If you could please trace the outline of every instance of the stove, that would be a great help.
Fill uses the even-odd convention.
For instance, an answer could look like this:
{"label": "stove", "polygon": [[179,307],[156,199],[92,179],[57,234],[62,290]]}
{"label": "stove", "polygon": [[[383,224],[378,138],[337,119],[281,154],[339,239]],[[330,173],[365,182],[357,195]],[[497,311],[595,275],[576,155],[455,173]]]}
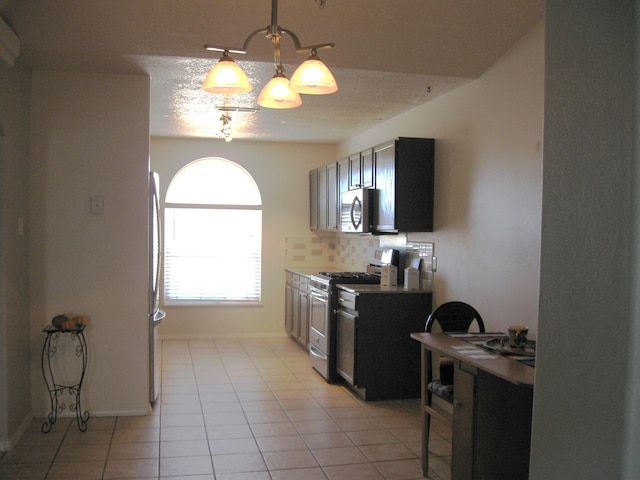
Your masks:
{"label": "stove", "polygon": [[312,367],[329,382],[341,380],[335,368],[336,356],[336,329],[337,293],[336,284],[379,284],[382,277],[378,274],[363,272],[319,272],[310,276],[309,345],[309,350]]}
{"label": "stove", "polygon": [[325,292],[329,295],[331,294],[334,285],[339,283],[348,284],[380,284],[381,275],[364,272],[319,272],[310,276],[310,287],[313,289]]}

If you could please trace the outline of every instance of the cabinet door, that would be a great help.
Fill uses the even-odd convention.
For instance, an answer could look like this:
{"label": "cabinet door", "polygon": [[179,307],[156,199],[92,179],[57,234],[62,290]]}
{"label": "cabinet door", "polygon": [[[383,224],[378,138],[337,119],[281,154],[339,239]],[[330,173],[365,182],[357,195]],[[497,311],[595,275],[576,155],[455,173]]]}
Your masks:
{"label": "cabinet door", "polygon": [[317,170],[312,170],[309,174],[309,193],[310,215],[310,228],[313,232],[318,229],[318,175]]}
{"label": "cabinet door", "polygon": [[326,165],[327,187],[327,230],[335,231],[339,229],[338,217],[338,206],[339,202],[338,198],[338,172],[337,163]]}
{"label": "cabinet door", "polygon": [[374,199],[375,206],[374,210],[375,214],[374,223],[376,230],[385,230],[387,231],[396,229],[396,212],[395,208],[396,190],[396,166],[395,141],[391,141],[374,148],[375,166],[375,177],[376,193]]}
{"label": "cabinet door", "polygon": [[326,167],[322,167],[317,170],[318,178],[317,208],[318,212],[318,230],[327,230],[328,222],[328,176]]}
{"label": "cabinet door", "polygon": [[300,290],[294,288],[293,293],[293,338],[298,339],[300,338],[301,327],[300,322]]}
{"label": "cabinet door", "polygon": [[356,316],[343,310],[338,310],[337,315],[336,348],[336,369],[339,375],[345,379],[349,384],[356,385],[355,366],[356,330],[357,320]]}
{"label": "cabinet door", "polygon": [[474,422],[475,400],[475,369],[466,363],[456,360],[456,366],[454,372],[454,398],[452,460],[452,478],[458,480],[472,480],[474,471],[474,449],[475,433]]}
{"label": "cabinet door", "polygon": [[373,148],[361,152],[360,156],[361,164],[361,183],[362,187],[371,187],[371,188],[375,186],[374,171],[374,157]]}
{"label": "cabinet door", "polygon": [[350,177],[349,168],[349,158],[345,158],[337,162],[338,174],[338,194],[340,195],[345,192],[349,190],[349,181]]}
{"label": "cabinet door", "polygon": [[361,168],[360,153],[356,153],[351,155],[348,160],[349,164],[349,190],[361,188]]}
{"label": "cabinet door", "polygon": [[309,306],[310,308],[309,294],[307,291],[301,290],[299,292],[299,329],[298,340],[300,344],[305,346],[308,344],[309,332]]}
{"label": "cabinet door", "polygon": [[288,336],[293,336],[293,289],[290,285],[286,285],[285,290],[285,326],[286,332]]}

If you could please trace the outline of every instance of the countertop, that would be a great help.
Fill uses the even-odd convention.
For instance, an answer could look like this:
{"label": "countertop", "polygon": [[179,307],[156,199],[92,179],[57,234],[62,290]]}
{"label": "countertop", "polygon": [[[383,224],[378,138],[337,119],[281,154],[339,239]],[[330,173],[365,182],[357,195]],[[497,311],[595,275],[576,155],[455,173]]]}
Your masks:
{"label": "countertop", "polygon": [[443,334],[436,334],[424,332],[411,333],[411,338],[421,343],[428,350],[440,352],[446,356],[465,362],[514,384],[533,388],[535,381],[535,368],[529,366],[503,355],[488,351],[457,338]]}
{"label": "countertop", "polygon": [[285,271],[305,276],[310,276],[316,273],[323,271],[330,271],[335,270],[335,268],[319,267],[285,267]]}
{"label": "countertop", "polygon": [[432,292],[423,289],[421,290],[405,290],[403,285],[391,286],[385,286],[377,284],[337,284],[338,288],[352,293],[361,294],[390,293],[399,294],[397,293],[410,294],[414,294],[419,293],[423,294]]}

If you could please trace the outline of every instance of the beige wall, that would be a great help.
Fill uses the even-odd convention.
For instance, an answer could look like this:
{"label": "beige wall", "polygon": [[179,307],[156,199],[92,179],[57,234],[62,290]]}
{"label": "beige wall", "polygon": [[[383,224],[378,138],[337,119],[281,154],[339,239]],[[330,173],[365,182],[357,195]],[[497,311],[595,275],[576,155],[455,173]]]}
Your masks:
{"label": "beige wall", "polygon": [[[17,440],[20,429],[25,423],[31,410],[31,391],[29,362],[30,340],[28,324],[29,307],[28,274],[28,232],[29,213],[28,209],[29,135],[30,71],[22,66],[19,58],[13,68],[0,68],[0,450],[8,450]],[[18,230],[20,222],[23,226],[22,233]]]}
{"label": "beige wall", "polygon": [[438,270],[435,276],[434,306],[449,300],[465,300],[477,307],[489,329],[502,330],[511,323],[528,324],[534,337],[537,331],[542,190],[542,163],[544,76],[544,26],[538,25],[477,80],[345,142],[339,146],[340,155],[344,155],[398,136],[432,137],[436,139],[435,210],[435,231],[429,234],[409,235],[409,239],[435,242]]}
{"label": "beige wall", "polygon": [[[237,163],[243,167],[252,175],[260,190],[263,204],[263,274],[262,307],[164,307],[167,312],[167,317],[160,326],[160,334],[164,337],[195,336],[284,336],[285,239],[291,237],[310,236],[309,225],[309,215],[308,172],[313,168],[331,162],[335,157],[335,147],[331,145],[260,142],[244,142],[236,140],[227,143],[222,140],[159,138],[153,137],[151,141],[151,168],[160,174],[162,201],[165,195],[168,184],[178,170],[193,160],[210,156],[222,157]],[[222,235],[233,235],[232,231],[223,231]]]}
{"label": "beige wall", "polygon": [[[83,314],[89,320],[86,331],[89,353],[89,362],[83,397],[84,407],[95,415],[146,413],[148,409],[148,196],[149,77],[46,72],[34,72],[32,87],[30,204],[31,220],[30,226],[32,375],[35,413],[40,414],[48,408],[40,367],[40,352],[43,339],[42,329],[56,313]],[[90,196],[104,196],[104,215],[91,215],[89,208]]]}

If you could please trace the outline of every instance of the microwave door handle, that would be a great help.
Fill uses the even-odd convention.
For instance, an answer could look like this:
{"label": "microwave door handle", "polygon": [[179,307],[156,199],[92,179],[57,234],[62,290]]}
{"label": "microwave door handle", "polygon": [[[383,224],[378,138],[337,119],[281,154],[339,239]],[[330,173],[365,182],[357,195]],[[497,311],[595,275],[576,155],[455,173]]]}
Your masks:
{"label": "microwave door handle", "polygon": [[357,231],[358,228],[362,220],[362,214],[360,214],[360,218],[356,221],[354,214],[356,207],[357,203],[359,206],[361,211],[362,209],[362,204],[358,197],[356,196],[355,196],[352,202],[351,209],[351,220],[352,224]]}

